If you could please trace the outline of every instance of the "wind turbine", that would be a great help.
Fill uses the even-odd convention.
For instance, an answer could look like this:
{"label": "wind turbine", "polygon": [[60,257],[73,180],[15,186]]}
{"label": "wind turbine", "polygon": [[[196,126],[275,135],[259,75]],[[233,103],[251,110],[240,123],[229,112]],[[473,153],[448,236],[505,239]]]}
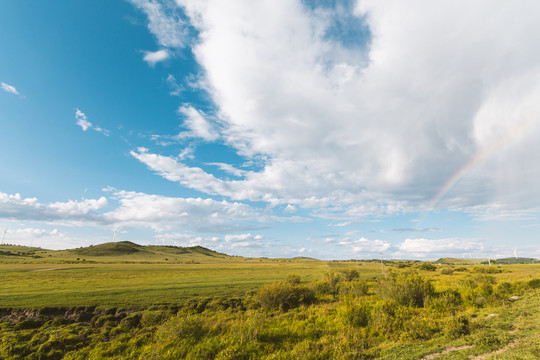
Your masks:
{"label": "wind turbine", "polygon": [[516,259],[518,258],[517,255],[517,250],[518,249],[514,248],[514,255]]}
{"label": "wind turbine", "polygon": [[114,231],[113,242],[115,242],[117,237],[117,230],[115,229]]}
{"label": "wind turbine", "polygon": [[4,230],[2,241],[1,243],[3,246],[5,238],[8,228],[6,226],[5,232]]}

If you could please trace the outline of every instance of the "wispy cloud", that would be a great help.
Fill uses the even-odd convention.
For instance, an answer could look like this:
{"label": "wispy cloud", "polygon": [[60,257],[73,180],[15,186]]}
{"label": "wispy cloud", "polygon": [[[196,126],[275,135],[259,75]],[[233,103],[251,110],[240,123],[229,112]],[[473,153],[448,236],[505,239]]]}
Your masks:
{"label": "wispy cloud", "polygon": [[16,88],[14,86],[7,84],[3,82],[1,82],[1,88],[5,91],[12,94],[21,96],[20,95]]}
{"label": "wispy cloud", "polygon": [[408,228],[395,228],[390,230],[396,232],[401,232],[403,233],[408,232],[412,233],[417,232],[434,232],[441,231],[441,229],[437,228],[410,228],[406,227]]}
{"label": "wispy cloud", "polygon": [[156,63],[164,61],[170,58],[170,54],[167,50],[163,49],[161,49],[154,52],[145,52],[143,59],[145,61],[151,66],[155,66]]}
{"label": "wispy cloud", "polygon": [[201,111],[198,110],[189,105],[184,105],[178,108],[177,112],[184,117],[184,125],[188,130],[187,132],[183,132],[178,135],[179,138],[190,137],[197,137],[210,142],[218,139],[218,134],[215,128],[208,120]]}
{"label": "wispy cloud", "polygon": [[240,247],[244,248],[249,247],[255,247],[260,248],[268,245],[263,243],[264,236],[260,235],[253,235],[250,233],[245,234],[233,235],[225,235],[225,242],[228,243],[229,247],[234,249]]}
{"label": "wispy cloud", "polygon": [[391,243],[385,240],[370,240],[363,237],[359,238],[345,237],[341,238],[329,237],[324,239],[323,243],[326,244],[342,247],[349,249],[356,253],[367,253],[369,254],[386,251],[391,248]]}
{"label": "wispy cloud", "polygon": [[160,45],[166,48],[183,48],[188,38],[187,25],[182,17],[182,13],[174,1],[170,0],[159,1],[149,0],[129,0],[133,4],[147,15],[149,21],[148,28],[155,37]]}
{"label": "wispy cloud", "polygon": [[103,135],[108,136],[110,135],[110,131],[94,125],[90,122],[88,121],[87,117],[81,110],[77,108],[75,113],[76,123],[78,125],[82,128],[83,131],[87,131],[88,129],[92,129],[103,134]]}
{"label": "wispy cloud", "polygon": [[399,254],[408,258],[415,257],[424,257],[428,256],[433,257],[438,255],[443,256],[459,255],[472,252],[478,255],[485,249],[484,240],[480,239],[464,239],[460,238],[432,239],[419,238],[415,239],[407,239],[397,246]]}
{"label": "wispy cloud", "polygon": [[178,83],[176,79],[172,74],[168,74],[167,79],[166,77],[167,86],[168,84],[170,90],[169,94],[173,96],[178,96],[182,93],[183,89],[183,87]]}

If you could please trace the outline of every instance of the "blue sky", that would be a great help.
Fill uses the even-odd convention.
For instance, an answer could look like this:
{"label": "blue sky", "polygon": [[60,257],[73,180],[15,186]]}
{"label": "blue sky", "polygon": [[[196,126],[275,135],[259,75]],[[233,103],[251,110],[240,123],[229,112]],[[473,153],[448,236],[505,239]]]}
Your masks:
{"label": "blue sky", "polygon": [[30,2],[8,0],[0,3],[0,229],[6,243],[61,249],[89,245],[119,239],[145,244],[200,245],[233,255],[278,257],[307,256],[325,259],[375,258],[382,252],[385,258],[494,257],[539,256],[540,158],[539,134],[540,56],[536,1],[494,5],[490,2],[435,4],[427,0],[407,4],[397,1],[295,1],[279,2],[163,0]]}

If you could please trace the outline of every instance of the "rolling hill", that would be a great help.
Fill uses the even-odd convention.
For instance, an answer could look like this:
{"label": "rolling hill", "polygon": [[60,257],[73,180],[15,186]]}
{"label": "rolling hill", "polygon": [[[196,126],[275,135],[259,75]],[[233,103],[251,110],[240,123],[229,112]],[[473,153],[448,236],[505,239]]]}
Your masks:
{"label": "rolling hill", "polygon": [[186,247],[149,245],[145,246],[126,241],[120,242],[112,242],[80,248],[64,250],[51,250],[33,247],[10,245],[0,245],[0,262],[45,262],[49,263],[60,262],[110,263],[117,262],[169,263],[201,263],[226,261],[233,258],[233,257],[200,246]]}

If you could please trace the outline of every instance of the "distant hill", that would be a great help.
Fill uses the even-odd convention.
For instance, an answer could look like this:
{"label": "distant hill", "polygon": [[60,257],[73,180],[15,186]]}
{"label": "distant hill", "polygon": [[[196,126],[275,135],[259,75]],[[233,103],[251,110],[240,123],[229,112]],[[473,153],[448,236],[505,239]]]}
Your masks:
{"label": "distant hill", "polygon": [[145,251],[145,247],[128,241],[124,241],[120,242],[113,242],[96,245],[83,248],[76,249],[70,250],[75,253],[86,256],[123,256],[133,254],[138,252]]}
{"label": "distant hill", "polygon": [[472,259],[452,258],[441,258],[434,262],[436,264],[458,265],[468,265],[479,264],[487,259]]}
{"label": "distant hill", "polygon": [[103,263],[126,262],[165,263],[203,263],[225,261],[233,258],[233,257],[199,246],[188,247],[151,245],[143,246],[127,241],[112,242],[73,249],[63,250],[50,250],[39,248],[11,245],[0,245],[0,261],[7,262],[82,262],[90,263],[91,262]]}
{"label": "distant hill", "polygon": [[496,264],[526,264],[537,263],[540,261],[538,260],[533,258],[515,257],[511,257],[507,258],[497,259],[495,261]]}
{"label": "distant hill", "polygon": [[[457,265],[463,265],[484,264],[488,264],[488,260],[484,258],[474,259],[447,258],[442,258],[434,262],[438,264]],[[496,259],[490,259],[492,264],[527,264],[536,263],[540,262],[539,260],[531,258],[525,258],[519,257],[517,258],[513,257],[508,258]]]}

